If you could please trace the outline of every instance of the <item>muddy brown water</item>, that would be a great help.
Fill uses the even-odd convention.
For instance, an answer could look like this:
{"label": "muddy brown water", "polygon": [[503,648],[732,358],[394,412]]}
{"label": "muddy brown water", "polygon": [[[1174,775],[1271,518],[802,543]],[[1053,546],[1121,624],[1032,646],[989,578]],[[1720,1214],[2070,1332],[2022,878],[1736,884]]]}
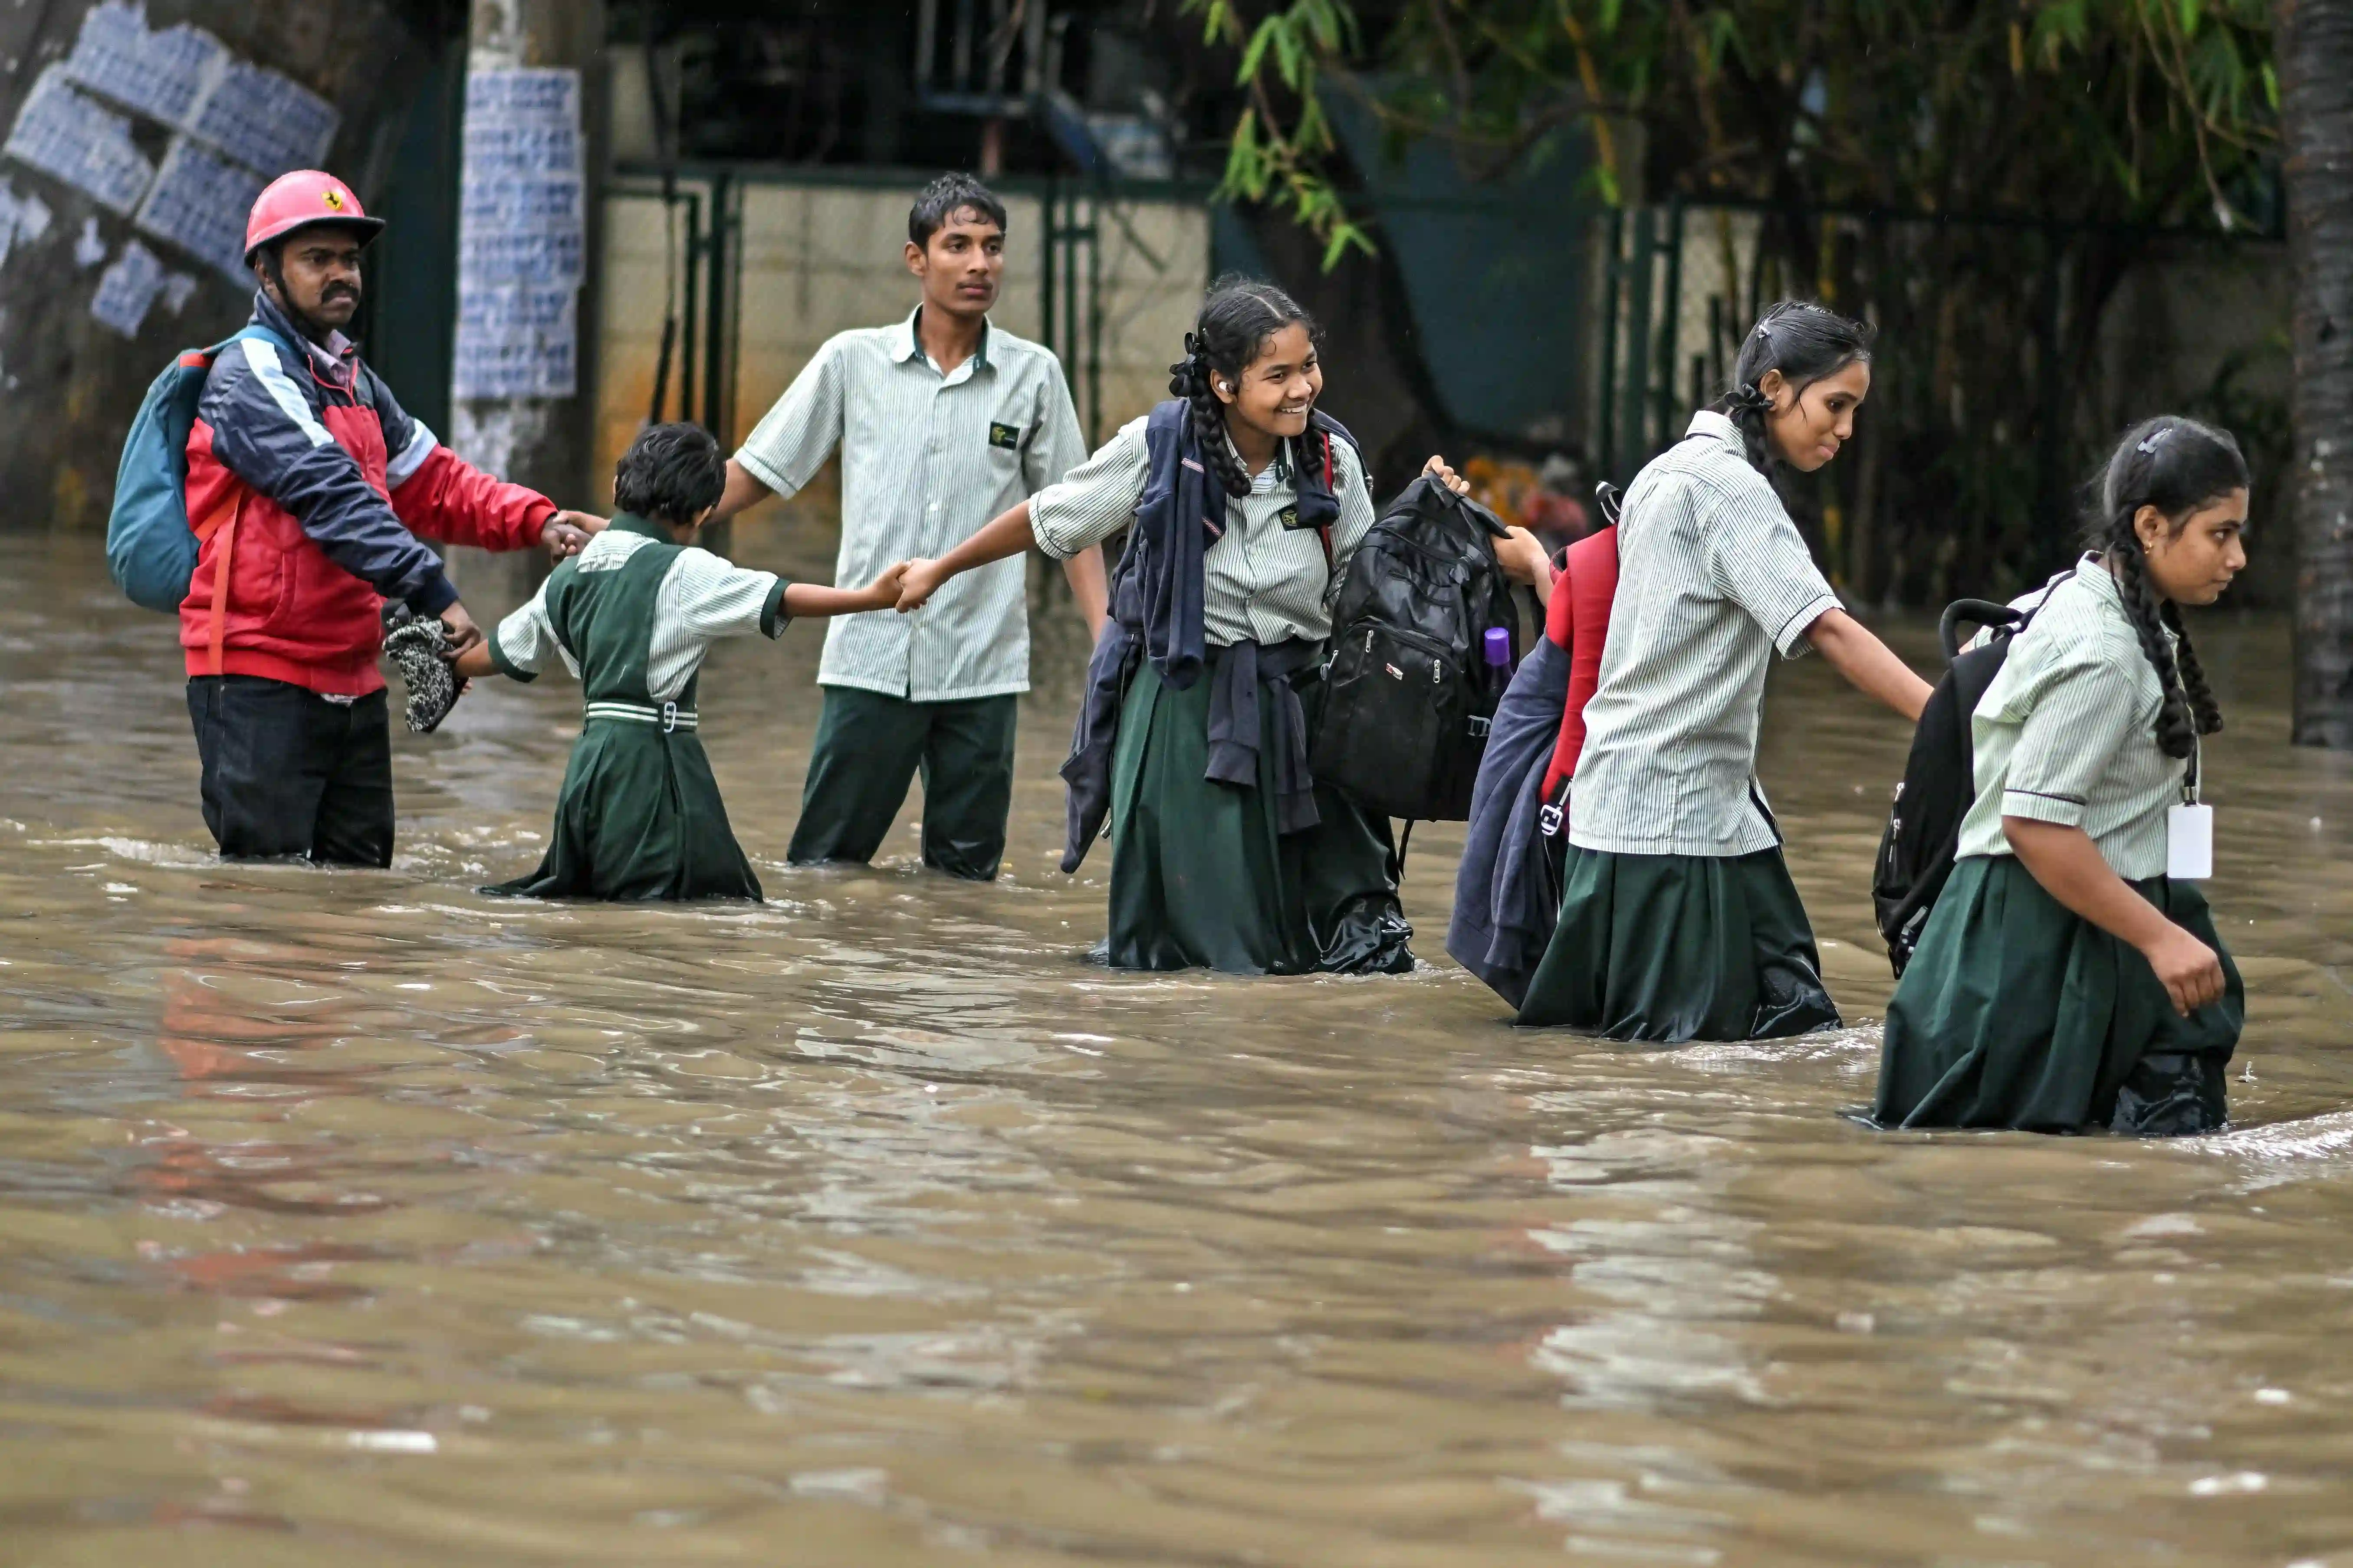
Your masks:
{"label": "muddy brown water", "polygon": [[[1081,962],[1102,929],[1106,856],[1072,881],[1055,871],[1071,639],[1027,709],[1008,877],[978,889],[916,870],[911,810],[874,870],[795,872],[781,865],[813,725],[818,627],[721,650],[703,681],[706,742],[770,904],[694,910],[512,905],[471,891],[536,859],[578,708],[566,679],[479,689],[437,737],[396,736],[402,847],[389,873],[217,865],[209,854],[170,624],[121,604],[89,541],[0,539],[0,1563],[337,1563],[2353,1564],[2353,764],[2284,744],[2283,627],[2212,616],[2200,632],[2232,721],[2210,763],[2221,832],[2213,899],[2251,991],[2229,1132],[2187,1142],[1873,1134],[1839,1113],[1869,1099],[1888,977],[1867,920],[1867,865],[1905,737],[1809,663],[1776,674],[1763,764],[1850,1027],[1794,1042],[1655,1050],[1516,1030],[1440,946],[1459,830],[1424,829],[1408,868],[1420,972],[1377,981],[1115,975]],[[809,565],[814,547],[752,531],[744,558]]]}

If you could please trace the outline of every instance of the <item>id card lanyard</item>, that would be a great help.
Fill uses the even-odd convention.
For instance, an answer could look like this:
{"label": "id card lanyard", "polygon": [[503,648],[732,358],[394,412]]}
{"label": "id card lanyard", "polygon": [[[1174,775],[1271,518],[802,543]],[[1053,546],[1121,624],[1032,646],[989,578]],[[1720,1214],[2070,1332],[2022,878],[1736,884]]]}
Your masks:
{"label": "id card lanyard", "polygon": [[2182,803],[2170,807],[2168,816],[2168,877],[2174,879],[2202,880],[2212,876],[2213,809],[2200,801],[2202,740],[2193,742],[2193,752],[2184,777]]}

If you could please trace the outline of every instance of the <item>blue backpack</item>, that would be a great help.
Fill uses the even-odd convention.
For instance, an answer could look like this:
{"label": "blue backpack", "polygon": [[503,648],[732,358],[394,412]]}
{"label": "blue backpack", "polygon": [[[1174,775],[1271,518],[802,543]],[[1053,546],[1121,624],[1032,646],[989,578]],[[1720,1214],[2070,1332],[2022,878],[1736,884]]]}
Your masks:
{"label": "blue backpack", "polygon": [[250,324],[231,338],[206,349],[186,351],[152,384],[128,432],[122,449],[107,533],[107,554],[111,576],[134,604],[158,612],[175,613],[187,595],[202,542],[235,514],[234,500],[203,521],[190,518],[186,508],[187,447],[201,395],[215,359],[234,342],[259,338],[284,347],[275,332]]}

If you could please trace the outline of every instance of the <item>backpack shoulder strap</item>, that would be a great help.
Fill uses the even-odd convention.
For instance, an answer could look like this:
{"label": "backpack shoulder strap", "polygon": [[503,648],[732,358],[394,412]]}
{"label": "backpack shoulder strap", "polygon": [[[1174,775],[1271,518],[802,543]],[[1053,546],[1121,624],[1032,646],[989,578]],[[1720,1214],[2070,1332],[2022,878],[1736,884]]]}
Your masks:
{"label": "backpack shoulder strap", "polygon": [[2019,611],[2018,630],[2022,630],[2047,604],[2058,587],[2074,575],[2074,568],[2072,564],[2068,569],[2053,576],[2046,584],[2032,605]]}
{"label": "backpack shoulder strap", "polygon": [[184,353],[180,362],[185,365],[193,365],[199,363],[209,365],[234,344],[247,341],[264,341],[278,348],[282,353],[293,352],[280,335],[272,330],[257,322],[249,322],[229,337],[205,349]]}
{"label": "backpack shoulder strap", "polygon": [[[1336,428],[1344,438],[1349,438],[1345,429],[1338,426],[1335,421],[1326,421],[1329,428],[1318,426],[1311,418],[1311,434],[1315,437],[1323,466],[1325,489],[1336,493],[1336,467],[1333,451],[1332,431]],[[1317,531],[1329,574],[1336,569],[1331,525],[1324,524],[1318,527]]]}

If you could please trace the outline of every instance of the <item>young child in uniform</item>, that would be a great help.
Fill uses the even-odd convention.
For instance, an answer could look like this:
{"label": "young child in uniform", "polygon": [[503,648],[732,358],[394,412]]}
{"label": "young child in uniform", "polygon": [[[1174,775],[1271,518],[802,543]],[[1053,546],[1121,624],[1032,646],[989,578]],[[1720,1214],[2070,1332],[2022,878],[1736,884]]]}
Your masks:
{"label": "young child in uniform", "polygon": [[761,899],[761,888],[733,835],[697,731],[697,672],[713,639],[755,633],[775,639],[791,620],[888,608],[895,603],[903,566],[893,566],[863,590],[786,583],[773,574],[740,569],[692,543],[725,486],[724,458],[711,434],[689,423],[648,427],[618,462],[613,490],[617,514],[585,549],[554,571],[532,600],[455,662],[459,675],[534,679],[552,653],[583,681],[586,717],[559,796],[549,850],[533,874],[484,890],[506,895],[632,900]]}
{"label": "young child in uniform", "polygon": [[[1064,775],[1071,787],[1071,831],[1063,868],[1074,871],[1108,811],[1113,838],[1108,958],[1113,967],[1150,970],[1208,967],[1234,973],[1402,973],[1414,963],[1398,895],[1390,824],[1311,777],[1305,759],[1335,589],[1376,519],[1361,458],[1345,432],[1314,407],[1324,384],[1311,318],[1277,288],[1230,277],[1213,284],[1171,377],[1175,399],[1132,423],[1062,480],[1003,513],[941,558],[910,562],[899,608],[912,612],[955,575],[1035,546],[1067,559],[1134,525],[1113,594],[1113,615],[1090,668],[1088,705]],[[1435,458],[1430,468],[1461,487]]]}
{"label": "young child in uniform", "polygon": [[2244,1019],[2242,984],[2191,876],[2203,873],[2194,846],[2171,875],[2170,836],[2199,837],[2203,813],[2174,814],[2195,795],[2200,739],[2222,724],[2176,606],[2214,603],[2243,564],[2250,474],[2230,434],[2168,416],[2128,432],[2107,466],[2085,558],[2052,588],[2018,602],[2039,605],[1973,714],[1976,799],[1963,823],[1956,864],[1889,1007],[1874,1115],[1883,1125],[2175,1134],[2211,1131],[2226,1121],[2224,1073]]}
{"label": "young child in uniform", "polygon": [[1716,409],[1696,413],[1683,441],[1648,464],[1627,490],[1618,531],[1620,571],[1597,687],[1583,713],[1587,732],[1571,784],[1560,917],[1518,1008],[1517,1020],[1619,1038],[1671,1042],[1773,1037],[1837,1024],[1809,921],[1781,855],[1779,834],[1753,775],[1767,657],[1819,649],[1851,683],[1914,721],[1931,688],[1840,606],[1767,477],[1776,462],[1810,473],[1829,462],[1846,440],[1870,384],[1869,329],[1813,304],[1785,300],[1764,313],[1737,355],[1735,389]]}

